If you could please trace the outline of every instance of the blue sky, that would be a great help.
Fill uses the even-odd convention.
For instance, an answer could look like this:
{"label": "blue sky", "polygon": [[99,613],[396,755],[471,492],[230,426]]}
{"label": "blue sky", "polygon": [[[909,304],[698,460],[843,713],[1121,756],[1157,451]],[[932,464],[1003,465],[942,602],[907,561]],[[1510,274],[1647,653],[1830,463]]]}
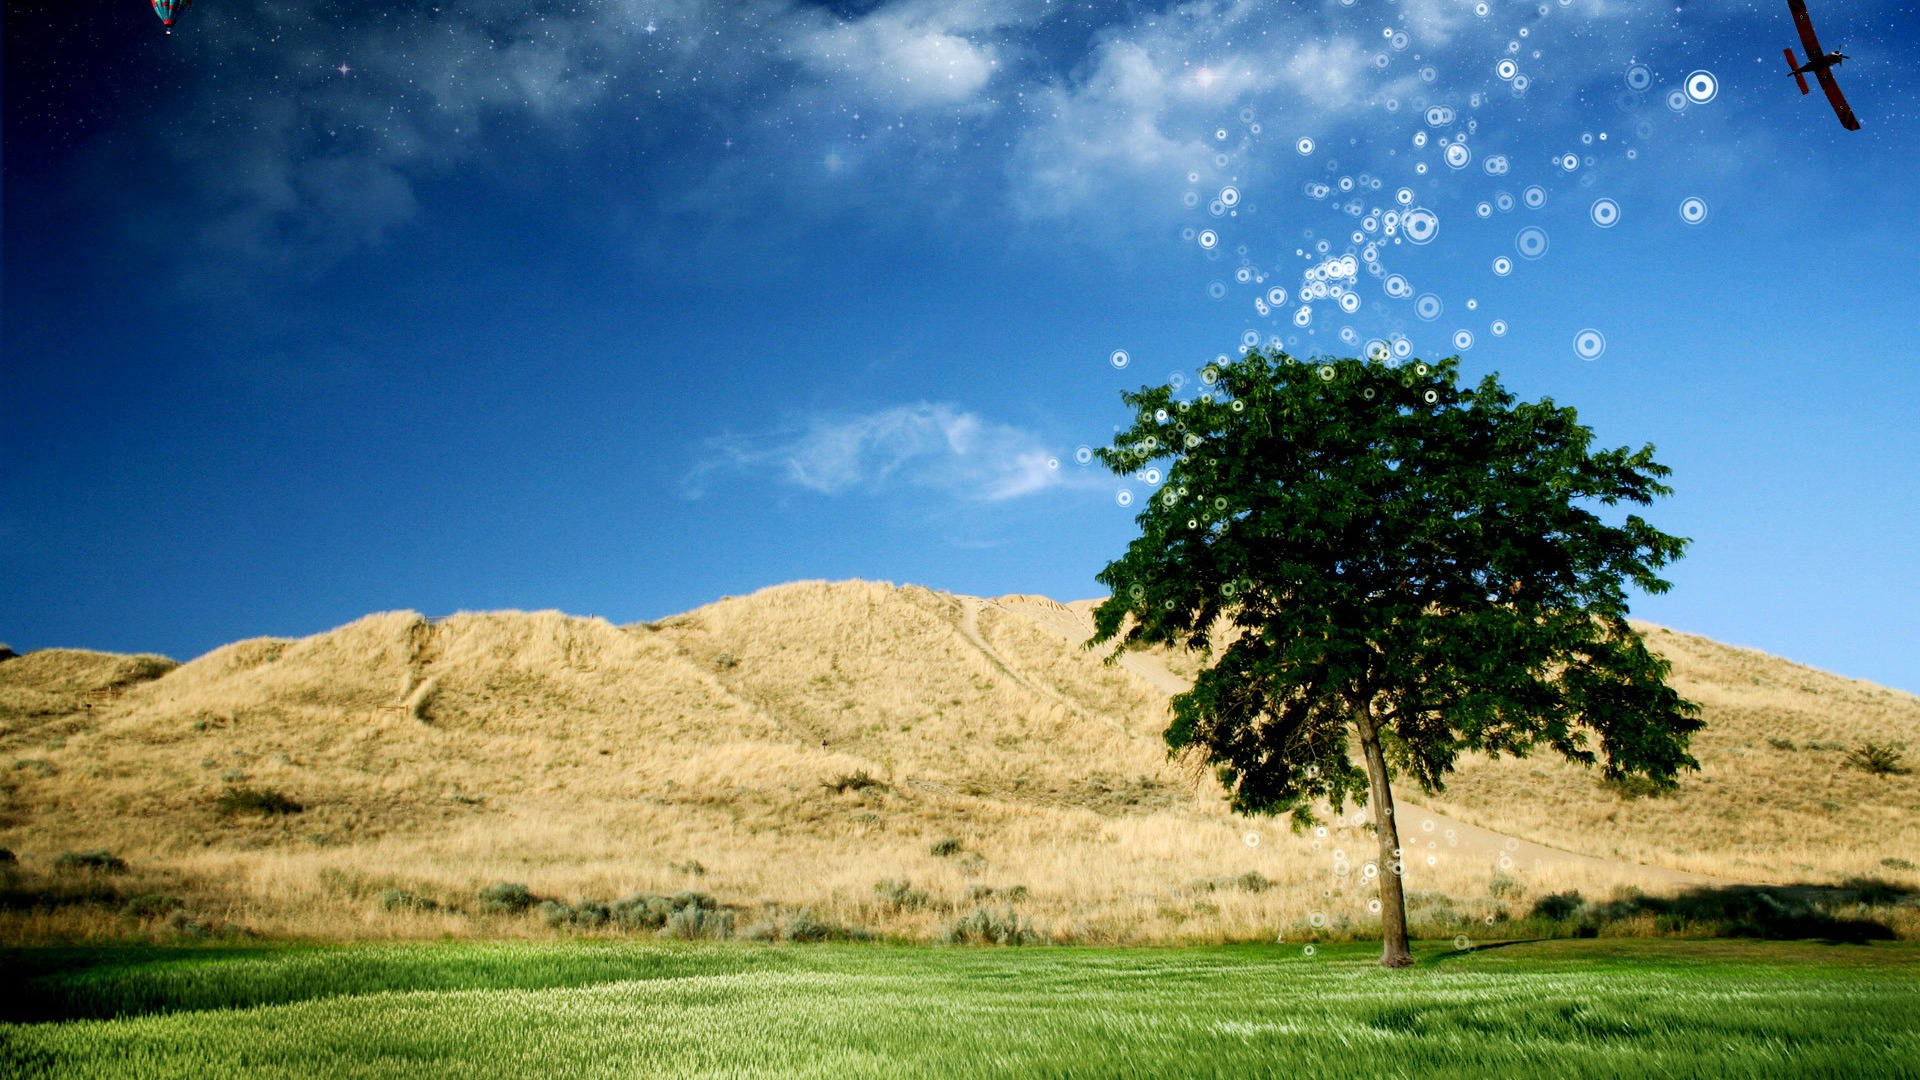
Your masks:
{"label": "blue sky", "polygon": [[1814,0],[1812,12],[1863,130],[1843,131],[1821,97],[1797,94],[1779,50],[1798,45],[1785,3],[1439,0],[1073,5],[1042,0],[377,4],[200,0],[167,36],[142,3],[100,4],[9,3],[5,29],[4,361],[0,362],[0,637],[18,649],[60,645],[194,655],[238,637],[310,634],[378,609],[548,608],[636,621],[791,579],[866,577],[972,593],[1086,597],[1135,530],[1116,493],[1151,488],[1074,461],[1124,420],[1117,393],[1275,338],[1296,353],[1349,355],[1402,338],[1407,356],[1460,354],[1470,376],[1496,369],[1518,394],[1574,405],[1607,445],[1655,443],[1677,490],[1648,516],[1695,546],[1638,616],[1920,692],[1920,353],[1911,313],[1920,292],[1920,152],[1912,4]]}

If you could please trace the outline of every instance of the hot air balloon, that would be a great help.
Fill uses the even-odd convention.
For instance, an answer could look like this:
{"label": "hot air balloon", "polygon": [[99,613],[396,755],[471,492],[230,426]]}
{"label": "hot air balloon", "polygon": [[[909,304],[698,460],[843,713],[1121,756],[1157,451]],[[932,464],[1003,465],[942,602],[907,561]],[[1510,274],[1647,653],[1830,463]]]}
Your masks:
{"label": "hot air balloon", "polygon": [[152,0],[152,6],[169,34],[175,20],[191,6],[192,0]]}

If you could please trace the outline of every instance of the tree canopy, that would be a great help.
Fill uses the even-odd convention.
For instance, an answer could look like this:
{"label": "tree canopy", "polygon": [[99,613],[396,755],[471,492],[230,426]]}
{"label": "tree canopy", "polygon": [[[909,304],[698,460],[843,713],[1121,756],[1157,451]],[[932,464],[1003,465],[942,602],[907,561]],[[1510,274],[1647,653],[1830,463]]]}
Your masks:
{"label": "tree canopy", "polygon": [[[1464,751],[1524,754],[1543,745],[1616,779],[1639,775],[1664,788],[1697,763],[1686,750],[1699,711],[1664,683],[1668,667],[1627,623],[1629,589],[1667,591],[1656,571],[1681,555],[1688,541],[1659,532],[1636,514],[1606,511],[1671,493],[1651,447],[1598,449],[1571,407],[1518,401],[1491,374],[1472,387],[1459,384],[1457,359],[1399,365],[1375,360],[1301,360],[1257,350],[1203,370],[1199,394],[1182,400],[1169,385],[1122,394],[1136,422],[1097,455],[1112,471],[1156,485],[1137,518],[1142,534],[1097,576],[1113,593],[1096,609],[1094,645],[1119,639],[1114,651],[1158,643],[1211,651],[1219,634],[1225,647],[1188,692],[1175,696],[1167,744],[1212,763],[1238,813],[1290,813],[1297,828],[1314,821],[1314,803],[1374,802],[1384,870],[1397,867],[1388,776],[1398,771],[1433,793]],[[1397,875],[1381,874],[1401,927],[1405,931]],[[1350,758],[1355,735],[1363,762]]]}

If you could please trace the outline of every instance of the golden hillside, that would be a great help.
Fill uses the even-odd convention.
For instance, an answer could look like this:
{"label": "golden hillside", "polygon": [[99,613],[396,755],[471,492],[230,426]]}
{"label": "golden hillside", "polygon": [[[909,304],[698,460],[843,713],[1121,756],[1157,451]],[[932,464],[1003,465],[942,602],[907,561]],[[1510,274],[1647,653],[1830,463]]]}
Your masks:
{"label": "golden hillside", "polygon": [[[545,932],[537,921],[384,906],[393,888],[456,907],[494,880],[525,882],[537,894],[574,900],[697,887],[744,911],[797,912],[887,932],[925,937],[979,901],[1011,898],[1058,936],[1090,941],[1267,939],[1322,909],[1363,928],[1365,893],[1329,871],[1333,847],[1371,854],[1374,844],[1348,821],[1322,841],[1226,814],[1210,779],[1169,762],[1160,739],[1167,699],[1197,662],[1190,656],[1130,656],[1113,668],[1085,649],[1091,604],[1012,596],[993,601],[855,580],[781,585],[656,622],[625,627],[555,613],[377,614],[309,639],[240,641],[177,667],[158,659],[50,650],[0,662],[0,839],[35,873],[66,851],[111,850],[148,886],[188,897],[196,911],[273,934],[376,936]],[[1589,773],[1543,762],[1469,763],[1442,803],[1406,812],[1411,888],[1491,915],[1555,888],[1672,887],[1689,871],[1757,881],[1827,881],[1867,872],[1913,885],[1920,782],[1845,770],[1829,744],[1917,740],[1920,699],[1662,630],[1652,641],[1674,659],[1676,685],[1708,708],[1697,749],[1706,770],[1673,798],[1630,800],[1600,787]],[[124,917],[45,910],[5,914],[10,939],[128,932]],[[235,789],[270,792],[300,805],[298,814],[223,813],[221,798]],[[1490,897],[1494,874],[1522,879]]]}

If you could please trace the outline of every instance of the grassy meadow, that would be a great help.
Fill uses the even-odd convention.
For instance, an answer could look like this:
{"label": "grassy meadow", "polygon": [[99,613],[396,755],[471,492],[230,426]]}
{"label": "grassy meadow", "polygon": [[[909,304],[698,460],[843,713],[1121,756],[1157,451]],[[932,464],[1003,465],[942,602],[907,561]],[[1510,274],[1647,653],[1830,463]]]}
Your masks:
{"label": "grassy meadow", "polygon": [[261,949],[82,949],[9,957],[24,977],[0,1003],[0,1073],[23,1077],[526,1077],[1210,1076],[1905,1077],[1920,1075],[1920,945],[1836,946],[1799,943],[1617,941],[1522,942],[1464,950],[1423,942],[1413,970],[1384,972],[1369,945],[1195,947],[1182,949],[945,949],[907,946],[777,946],[578,943],[403,944]]}
{"label": "grassy meadow", "polygon": [[[1313,930],[1334,939],[1364,937],[1377,925],[1361,866],[1378,848],[1365,823],[1335,818],[1321,837],[1226,813],[1212,778],[1164,753],[1167,699],[1201,658],[1135,654],[1110,667],[1084,648],[1091,604],[1017,595],[988,600],[858,580],[780,585],[645,625],[540,613],[378,614],[309,638],[240,641],[188,662],[52,649],[0,661],[0,849],[0,944],[96,941],[700,938],[1047,941],[1098,945],[1260,943]],[[1920,937],[1920,778],[1851,768],[1847,754],[1862,743],[1920,747],[1920,698],[1650,627],[1680,689],[1705,705],[1707,726],[1695,746],[1705,769],[1662,799],[1605,788],[1592,773],[1540,759],[1469,762],[1441,799],[1400,791],[1414,931],[1440,941],[1526,925],[1533,934]]]}

